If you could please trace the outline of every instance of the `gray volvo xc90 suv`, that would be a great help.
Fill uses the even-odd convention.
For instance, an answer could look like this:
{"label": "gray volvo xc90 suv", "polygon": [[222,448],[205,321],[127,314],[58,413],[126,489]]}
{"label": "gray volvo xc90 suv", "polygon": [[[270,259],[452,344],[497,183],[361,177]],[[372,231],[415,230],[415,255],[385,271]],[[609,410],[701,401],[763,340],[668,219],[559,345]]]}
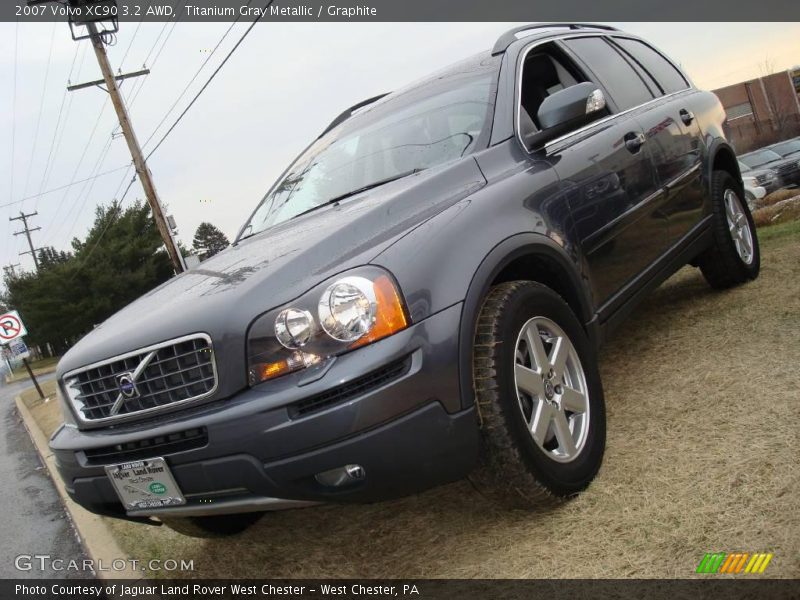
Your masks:
{"label": "gray volvo xc90 suv", "polygon": [[66,422],[50,441],[70,496],[90,511],[130,519],[158,519],[182,531],[220,533],[238,531],[262,511],[321,502],[368,502],[399,496],[469,475],[485,491],[514,506],[536,506],[566,498],[586,488],[600,467],[605,443],[604,399],[596,361],[597,348],[646,293],[687,262],[699,267],[712,287],[723,288],[756,278],[760,260],[755,228],[745,202],[737,160],[723,133],[724,111],[713,94],[697,90],[677,66],[646,42],[606,26],[564,24],[524,26],[501,35],[492,49],[401,90],[360,103],[339,116],[285,171],[254,211],[231,248],[148,293],[97,327],[65,355],[57,369]]}

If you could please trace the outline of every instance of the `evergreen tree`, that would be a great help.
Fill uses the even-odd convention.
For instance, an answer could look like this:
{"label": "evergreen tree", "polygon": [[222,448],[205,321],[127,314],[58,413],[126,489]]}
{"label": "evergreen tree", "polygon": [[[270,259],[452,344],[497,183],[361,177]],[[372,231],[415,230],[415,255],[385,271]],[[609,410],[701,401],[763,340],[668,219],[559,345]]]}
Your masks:
{"label": "evergreen tree", "polygon": [[39,269],[46,269],[54,267],[56,265],[65,263],[72,257],[72,253],[63,251],[57,251],[53,246],[50,246],[39,249],[38,254]]}
{"label": "evergreen tree", "polygon": [[49,341],[60,354],[80,337],[117,311],[171,277],[173,273],[171,263],[147,205],[138,203],[124,210],[117,203],[105,207],[97,207],[94,223],[85,240],[73,239],[73,252],[58,252],[53,249],[44,249],[38,256],[44,260],[38,273],[27,272],[4,278],[7,291],[1,302],[20,311],[29,330],[28,341],[31,345],[44,345]]}
{"label": "evergreen tree", "polygon": [[213,256],[228,247],[230,243],[228,239],[222,231],[212,224],[207,222],[202,222],[197,229],[193,239],[193,248],[198,255],[205,259]]}

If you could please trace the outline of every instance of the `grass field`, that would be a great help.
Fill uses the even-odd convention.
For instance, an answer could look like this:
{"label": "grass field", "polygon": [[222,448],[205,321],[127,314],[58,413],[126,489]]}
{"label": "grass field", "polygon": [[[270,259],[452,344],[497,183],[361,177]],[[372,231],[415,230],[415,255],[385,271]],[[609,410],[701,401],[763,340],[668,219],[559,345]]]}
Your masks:
{"label": "grass field", "polygon": [[601,362],[608,412],[608,446],[603,469],[587,493],[553,511],[533,513],[498,510],[464,481],[401,500],[366,506],[326,506],[265,515],[256,526],[236,538],[208,541],[183,537],[170,530],[109,521],[122,546],[134,556],[195,559],[194,577],[342,577],[465,578],[588,577],[638,578],[690,577],[706,551],[767,551],[775,553],[765,576],[800,578],[800,467],[798,461],[800,322],[800,221],[762,229],[762,276],[753,283],[725,292],[711,291],[695,268],[684,268],[654,293],[603,349]]}
{"label": "grass field", "polygon": [[[35,375],[37,375],[52,372],[55,368],[60,357],[50,357],[28,362]],[[10,377],[6,382],[11,383],[25,379],[29,377],[28,373],[24,365],[21,364],[13,370]]]}

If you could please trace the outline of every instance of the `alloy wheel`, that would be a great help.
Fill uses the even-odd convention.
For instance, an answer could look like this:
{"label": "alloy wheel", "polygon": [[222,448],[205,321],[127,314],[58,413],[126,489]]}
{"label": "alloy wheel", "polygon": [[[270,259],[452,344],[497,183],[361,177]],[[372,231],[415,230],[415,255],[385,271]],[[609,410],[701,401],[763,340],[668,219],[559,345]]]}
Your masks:
{"label": "alloy wheel", "polygon": [[742,261],[746,264],[751,264],[753,260],[753,240],[751,228],[740,199],[736,193],[729,189],[725,191],[724,198],[725,210],[729,231],[734,243],[737,253]]}
{"label": "alloy wheel", "polygon": [[537,446],[550,458],[558,462],[570,462],[578,456],[585,445],[589,426],[589,401],[586,377],[575,347],[561,328],[553,321],[544,317],[534,317],[525,323],[517,338],[514,371],[515,386],[519,405],[528,430]]}

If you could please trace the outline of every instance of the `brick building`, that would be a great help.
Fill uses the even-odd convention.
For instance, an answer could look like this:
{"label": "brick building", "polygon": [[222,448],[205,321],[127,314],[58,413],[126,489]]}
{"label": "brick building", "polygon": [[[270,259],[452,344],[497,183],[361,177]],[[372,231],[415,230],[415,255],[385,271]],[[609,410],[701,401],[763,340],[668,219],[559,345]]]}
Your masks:
{"label": "brick building", "polygon": [[800,135],[800,67],[713,90],[725,108],[728,118],[729,135],[738,153],[743,153],[774,142]]}

